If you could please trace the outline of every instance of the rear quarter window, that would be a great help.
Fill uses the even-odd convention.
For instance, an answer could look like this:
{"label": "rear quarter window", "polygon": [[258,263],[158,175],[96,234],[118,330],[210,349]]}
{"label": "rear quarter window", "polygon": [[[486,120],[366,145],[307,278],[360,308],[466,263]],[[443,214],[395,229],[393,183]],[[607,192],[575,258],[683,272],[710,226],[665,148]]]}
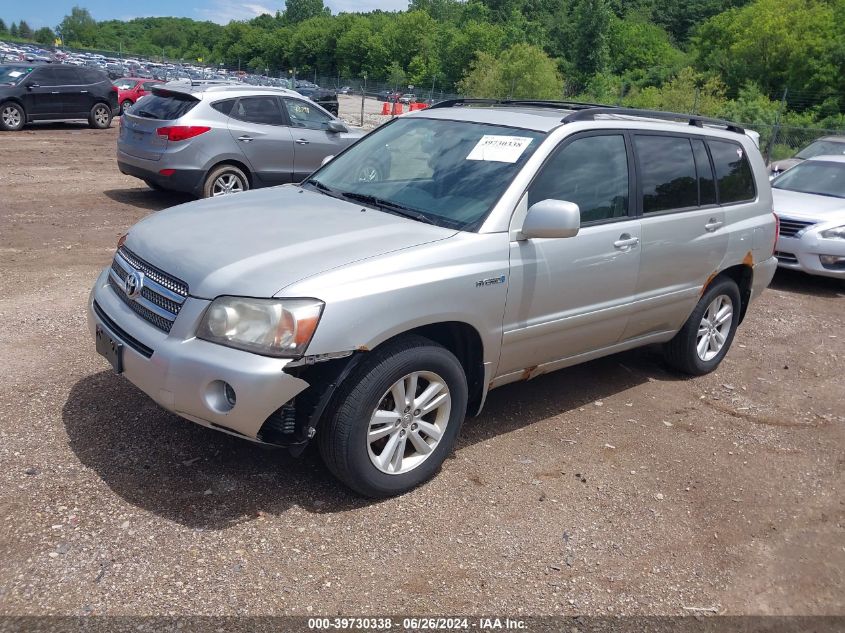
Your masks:
{"label": "rear quarter window", "polygon": [[744,149],[737,143],[712,139],[708,142],[715,172],[719,200],[719,204],[727,204],[750,201],[756,199],[756,189],[753,174]]}
{"label": "rear quarter window", "polygon": [[237,99],[227,99],[212,103],[211,107],[217,111],[227,116],[229,116],[233,106]]}
{"label": "rear quarter window", "polygon": [[158,93],[154,92],[139,103],[133,114],[146,118],[162,120],[172,120],[180,118],[189,112],[198,102],[194,97],[177,93]]}

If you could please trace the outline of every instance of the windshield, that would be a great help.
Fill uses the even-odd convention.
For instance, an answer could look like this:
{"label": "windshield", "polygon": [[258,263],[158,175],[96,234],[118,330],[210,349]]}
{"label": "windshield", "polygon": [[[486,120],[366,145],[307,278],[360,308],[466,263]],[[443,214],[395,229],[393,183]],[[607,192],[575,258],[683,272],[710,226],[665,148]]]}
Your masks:
{"label": "windshield", "polygon": [[805,193],[841,198],[845,198],[845,163],[820,161],[802,163],[785,172],[772,183],[772,188]]}
{"label": "windshield", "polygon": [[845,141],[840,141],[820,140],[814,142],[796,154],[796,158],[807,159],[824,155],[840,155],[845,154]]}
{"label": "windshield", "polygon": [[134,88],[136,82],[124,79],[118,79],[113,82],[113,85],[117,87],[120,90],[128,90]]}
{"label": "windshield", "polygon": [[317,172],[306,183],[330,195],[352,199],[385,210],[449,228],[471,230],[482,221],[544,137],[543,133],[485,124],[417,118],[401,118],[373,132]]}
{"label": "windshield", "polygon": [[33,70],[31,67],[13,66],[0,66],[0,84],[11,85],[16,85]]}

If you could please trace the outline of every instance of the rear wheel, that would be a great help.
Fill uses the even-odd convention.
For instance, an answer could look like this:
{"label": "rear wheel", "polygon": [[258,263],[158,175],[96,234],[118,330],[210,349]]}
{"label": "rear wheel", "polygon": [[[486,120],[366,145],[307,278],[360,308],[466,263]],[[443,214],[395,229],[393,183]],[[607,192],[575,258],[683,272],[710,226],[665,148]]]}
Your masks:
{"label": "rear wheel", "polygon": [[133,105],[133,104],[132,100],[127,99],[120,103],[120,108],[119,112],[121,116],[124,114],[127,109]]}
{"label": "rear wheel", "polygon": [[206,179],[203,189],[203,197],[207,198],[241,192],[249,190],[249,181],[245,173],[240,169],[233,165],[221,165],[211,170]]}
{"label": "rear wheel", "polygon": [[112,112],[111,107],[104,103],[97,103],[92,108],[88,119],[90,127],[96,129],[106,129],[111,125],[112,117]]}
{"label": "rear wheel", "polygon": [[450,351],[423,337],[414,336],[400,339],[375,350],[344,383],[338,392],[336,404],[318,429],[318,440],[321,454],[326,465],[340,481],[362,495],[370,497],[386,497],[404,493],[432,477],[452,450],[466,412],[467,394],[466,378],[460,362]]}
{"label": "rear wheel", "polygon": [[684,326],[665,347],[665,354],[668,363],[677,370],[692,375],[703,375],[716,369],[729,349],[739,323],[741,304],[739,289],[733,279],[723,278],[715,281],[704,293]]}
{"label": "rear wheel", "polygon": [[14,102],[7,102],[0,105],[0,129],[7,131],[16,131],[22,129],[26,121],[25,113],[22,106]]}

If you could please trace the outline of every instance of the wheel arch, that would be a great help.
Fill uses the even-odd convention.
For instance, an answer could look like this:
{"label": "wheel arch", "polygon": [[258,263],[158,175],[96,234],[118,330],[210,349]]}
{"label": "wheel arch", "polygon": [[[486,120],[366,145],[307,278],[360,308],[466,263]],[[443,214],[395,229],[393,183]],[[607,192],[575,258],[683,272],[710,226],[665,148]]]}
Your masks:
{"label": "wheel arch", "polygon": [[753,282],[753,267],[747,263],[743,263],[731,266],[724,269],[708,281],[702,289],[702,294],[707,291],[710,285],[717,280],[725,278],[732,279],[737,285],[739,289],[741,301],[740,312],[740,324],[743,320],[750,302]]}
{"label": "wheel arch", "polygon": [[26,108],[22,100],[14,96],[13,96],[0,100],[0,108],[7,103],[13,103],[21,108],[24,114],[25,121],[28,122],[29,120],[29,116]]}
{"label": "wheel arch", "polygon": [[250,168],[245,162],[235,158],[228,156],[222,159],[217,159],[209,165],[205,171],[205,174],[202,182],[205,183],[210,173],[215,169],[224,165],[230,165],[238,168],[246,175],[250,189],[254,189],[255,178]]}

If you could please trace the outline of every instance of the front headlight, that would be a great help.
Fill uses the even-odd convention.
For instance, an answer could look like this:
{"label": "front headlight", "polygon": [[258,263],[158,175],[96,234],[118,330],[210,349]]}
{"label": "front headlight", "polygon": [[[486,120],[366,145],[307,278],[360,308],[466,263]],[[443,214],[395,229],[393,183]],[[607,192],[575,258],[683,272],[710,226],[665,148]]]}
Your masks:
{"label": "front headlight", "polygon": [[223,345],[263,355],[278,357],[298,357],[303,355],[314,334],[324,306],[324,302],[314,299],[263,299],[226,296],[215,299],[206,311],[197,333],[198,338]]}
{"label": "front headlight", "polygon": [[845,239],[845,225],[836,227],[822,231],[820,233],[821,237],[828,239]]}

